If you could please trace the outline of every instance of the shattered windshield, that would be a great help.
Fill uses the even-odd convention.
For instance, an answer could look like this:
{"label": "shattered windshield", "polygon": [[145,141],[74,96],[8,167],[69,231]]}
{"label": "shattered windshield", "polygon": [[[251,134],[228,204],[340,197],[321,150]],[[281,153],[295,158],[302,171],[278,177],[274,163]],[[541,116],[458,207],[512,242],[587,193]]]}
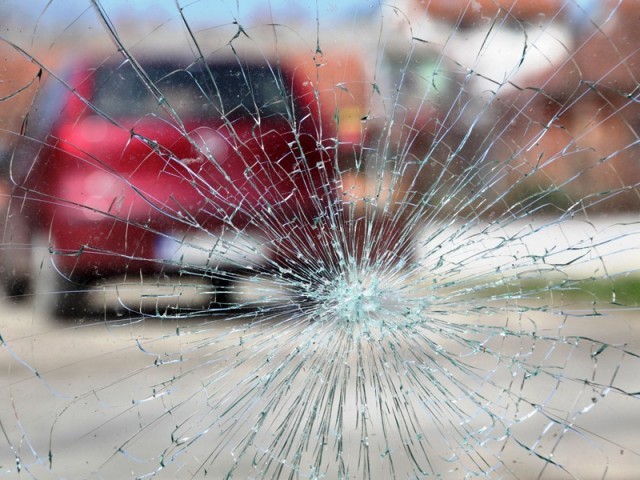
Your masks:
{"label": "shattered windshield", "polygon": [[268,0],[125,2],[114,0],[1,2],[0,8],[0,272],[0,478],[59,478],[462,479],[627,479],[639,471],[640,265],[640,142],[638,1],[512,0],[340,2]]}

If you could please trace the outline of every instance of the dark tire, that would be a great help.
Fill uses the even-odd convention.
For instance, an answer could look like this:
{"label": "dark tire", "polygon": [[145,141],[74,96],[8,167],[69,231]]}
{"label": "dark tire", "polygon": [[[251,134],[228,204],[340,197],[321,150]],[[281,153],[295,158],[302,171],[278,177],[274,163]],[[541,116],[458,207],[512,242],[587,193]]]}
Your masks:
{"label": "dark tire", "polygon": [[5,283],[4,287],[6,296],[11,300],[15,302],[24,302],[32,296],[33,292],[33,282],[29,276],[17,276],[5,279]]}
{"label": "dark tire", "polygon": [[55,286],[51,294],[51,312],[54,318],[62,320],[78,320],[84,318],[95,316],[96,314],[95,308],[90,307],[88,302],[89,298],[89,289],[83,283],[71,281],[64,277],[58,276]]}
{"label": "dark tire", "polygon": [[0,233],[3,239],[0,248],[0,280],[6,296],[12,300],[21,302],[31,298],[34,291],[34,285],[32,267],[32,233],[28,218],[19,212],[13,212],[10,204],[5,211],[0,212]]}

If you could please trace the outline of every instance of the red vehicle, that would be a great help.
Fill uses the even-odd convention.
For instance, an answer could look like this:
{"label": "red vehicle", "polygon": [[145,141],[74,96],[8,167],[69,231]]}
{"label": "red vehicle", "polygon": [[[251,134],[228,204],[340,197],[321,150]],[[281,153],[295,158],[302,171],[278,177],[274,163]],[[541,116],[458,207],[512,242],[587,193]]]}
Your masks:
{"label": "red vehicle", "polygon": [[[230,272],[271,268],[287,247],[280,240],[293,230],[309,228],[331,200],[332,158],[331,143],[322,142],[332,134],[320,127],[323,121],[311,81],[284,62],[278,64],[261,61],[185,61],[149,58],[132,61],[109,61],[98,65],[78,61],[60,78],[49,78],[32,112],[26,135],[12,157],[12,174],[16,187],[11,206],[9,229],[46,235],[54,264],[67,285],[61,285],[55,307],[62,314],[83,312],[84,304],[68,291],[85,291],[85,285],[120,274],[136,280],[144,276],[192,274],[223,284]],[[8,266],[8,289],[21,290],[29,274]]]}

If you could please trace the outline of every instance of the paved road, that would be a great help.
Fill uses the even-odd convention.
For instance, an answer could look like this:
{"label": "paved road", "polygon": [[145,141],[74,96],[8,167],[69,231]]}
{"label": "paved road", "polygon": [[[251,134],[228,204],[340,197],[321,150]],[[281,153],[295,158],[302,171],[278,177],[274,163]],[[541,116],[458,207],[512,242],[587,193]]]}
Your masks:
{"label": "paved road", "polygon": [[[47,314],[45,301],[40,301],[18,305],[0,300],[0,334],[5,343],[0,352],[0,419],[3,431],[0,435],[0,477],[16,478],[16,452],[21,457],[24,478],[82,478],[99,469],[108,478],[131,478],[131,470],[117,470],[124,462],[108,461],[114,453],[114,446],[124,444],[145,426],[145,441],[153,444],[155,430],[147,426],[155,423],[160,436],[175,427],[174,419],[166,413],[172,402],[153,397],[141,407],[132,407],[132,399],[140,399],[151,385],[160,385],[168,380],[167,371],[179,372],[183,394],[202,392],[203,371],[188,372],[188,363],[175,370],[156,368],[153,363],[160,357],[170,361],[169,353],[192,352],[190,346],[211,337],[215,339],[196,359],[198,365],[205,365],[213,344],[217,353],[239,340],[231,325],[223,322],[181,338],[175,335],[177,327],[190,328],[172,321],[147,320],[126,326],[82,325],[53,321]],[[612,349],[597,357],[578,348],[563,350],[567,346],[560,342],[553,349],[565,369],[553,401],[564,408],[575,408],[573,402],[586,396],[568,378],[591,373],[591,380],[615,386],[588,414],[578,416],[587,438],[588,449],[579,435],[565,434],[558,456],[571,459],[566,475],[559,470],[546,470],[541,478],[625,479],[634,477],[640,469],[640,418],[637,398],[618,394],[615,388],[640,391],[637,381],[638,359],[628,355],[619,355]],[[518,262],[515,268],[524,268],[542,252],[558,266],[577,257],[565,267],[567,273],[578,278],[600,274],[605,268],[610,275],[637,271],[638,227],[627,220],[595,225],[583,222],[542,230],[515,223],[502,235],[506,238],[522,237],[525,241],[502,247],[494,242],[501,234],[486,236],[484,246],[475,241],[454,243],[468,245],[463,249],[450,248],[451,258],[471,252],[501,249],[500,258],[530,259]],[[620,309],[601,317],[568,318],[558,331],[561,315],[537,316],[539,332],[560,336],[580,335],[614,344],[627,344],[632,351],[640,352],[640,320],[636,311]],[[503,455],[510,460],[513,478],[536,478],[539,464],[536,457],[512,446]],[[249,365],[233,369],[229,385],[239,385],[251,369]],[[537,437],[545,426],[534,421],[520,435]],[[155,455],[152,465],[142,464],[141,471],[157,467],[159,450],[139,451],[140,457]],[[487,258],[481,258],[471,264],[480,271],[487,268]],[[188,478],[186,471],[171,473],[179,478]],[[196,399],[195,404],[205,408],[207,399]],[[53,453],[53,469],[49,470],[49,448]],[[479,364],[479,368],[491,371],[492,366]],[[285,342],[279,342],[279,348],[288,348]],[[467,238],[478,239],[469,231]],[[240,469],[238,479],[247,473]]]}

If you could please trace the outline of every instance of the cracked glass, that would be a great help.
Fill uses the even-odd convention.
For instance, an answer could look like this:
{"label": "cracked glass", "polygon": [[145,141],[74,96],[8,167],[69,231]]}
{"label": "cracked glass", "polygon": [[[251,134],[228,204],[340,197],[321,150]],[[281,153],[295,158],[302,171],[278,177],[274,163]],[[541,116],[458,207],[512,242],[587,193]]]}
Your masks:
{"label": "cracked glass", "polygon": [[636,0],[286,1],[148,1],[95,0],[0,2],[0,278],[0,478],[197,478],[384,479],[391,478],[630,479],[640,468],[638,397],[640,269],[639,4]]}

